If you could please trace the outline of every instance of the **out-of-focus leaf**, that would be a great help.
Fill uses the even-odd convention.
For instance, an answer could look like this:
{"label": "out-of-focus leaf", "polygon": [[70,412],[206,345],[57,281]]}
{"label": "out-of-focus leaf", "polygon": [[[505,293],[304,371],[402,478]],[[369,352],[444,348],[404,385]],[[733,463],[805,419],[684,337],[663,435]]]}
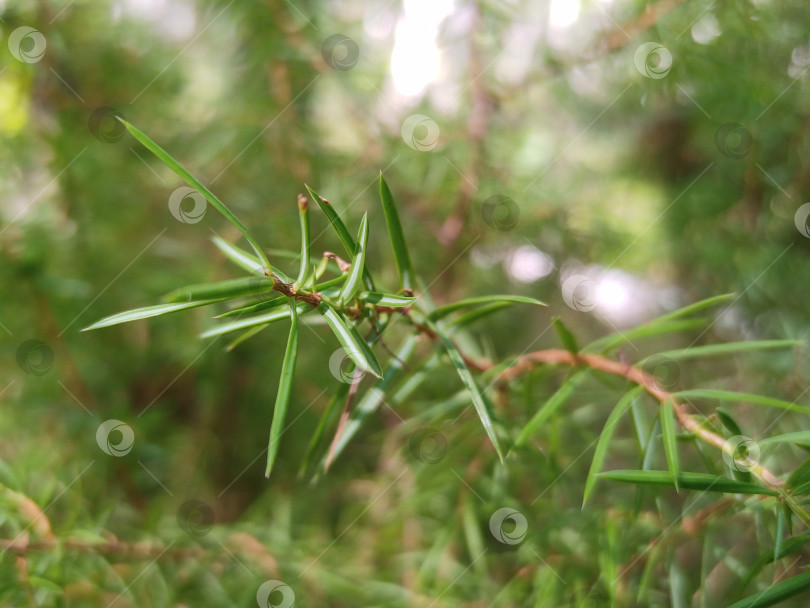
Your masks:
{"label": "out-of-focus leaf", "polygon": [[622,332],[602,337],[582,348],[582,352],[604,352],[609,351],[623,344],[661,335],[681,332],[705,326],[707,322],[701,318],[696,320],[674,320],[661,323],[647,324]]}
{"label": "out-of-focus leaf", "polygon": [[346,399],[351,383],[340,382],[335,392],[331,398],[309,442],[305,456],[300,466],[298,474],[300,478],[304,477],[309,469],[316,453],[323,441],[328,427],[334,419],[336,414],[340,411],[340,406]]}
{"label": "out-of-focus leaf", "polygon": [[787,443],[810,444],[810,431],[800,431],[796,432],[777,435],[765,438],[757,442],[760,447],[767,445],[783,443]]}
{"label": "out-of-focus leaf", "polygon": [[810,481],[810,459],[807,459],[791,473],[786,482],[786,488],[796,488]]}
{"label": "out-of-focus leaf", "polygon": [[737,295],[733,293],[727,293],[705,299],[660,316],[653,320],[649,324],[669,321],[678,318],[689,316],[730,300]]}
{"label": "out-of-focus leaf", "polygon": [[298,335],[298,320],[296,302],[294,298],[289,298],[289,312],[291,320],[290,330],[281,372],[269,438],[267,462],[265,476],[269,478],[277,455],[281,436],[284,431],[283,427],[292,393],[292,388],[297,359]]}
{"label": "out-of-focus leaf", "polygon": [[[276,309],[266,314],[240,319],[236,321],[217,326],[200,334],[200,338],[208,338],[243,329],[246,329],[254,326],[272,323],[290,317],[290,310],[286,307]],[[312,307],[305,303],[298,303],[297,308],[298,315],[312,310]]]}
{"label": "out-of-focus leaf", "polygon": [[119,313],[106,317],[83,329],[82,331],[92,330],[128,322],[162,315],[182,310],[208,305],[222,301],[222,299],[207,299],[203,300],[179,303],[161,304],[139,308]]}
{"label": "out-of-focus leaf", "polygon": [[754,565],[749,569],[744,578],[738,586],[737,597],[762,570],[766,566],[774,561],[795,553],[804,548],[810,541],[810,532],[803,535],[787,539],[786,538],[782,544],[780,552],[767,552],[763,553]]}
{"label": "out-of-focus leaf", "polygon": [[493,446],[502,463],[503,455],[492,421],[489,409],[483,395],[478,387],[461,354],[443,330],[428,318],[417,315],[417,319],[425,324],[429,329],[435,333],[454,365],[458,374],[469,393],[476,411]]}
{"label": "out-of-focus leaf", "polygon": [[316,308],[326,321],[341,344],[346,350],[349,356],[359,368],[381,379],[382,373],[378,361],[366,342],[357,332],[353,325],[346,321],[341,314],[324,301]]}
{"label": "out-of-focus leaf", "polygon": [[436,309],[429,314],[429,319],[433,321],[440,319],[451,313],[466,307],[475,306],[481,304],[487,304],[499,302],[520,303],[532,304],[542,306],[546,306],[546,304],[535,299],[523,296],[511,295],[495,295],[491,296],[484,296],[467,298]]}
{"label": "out-of-focus leaf", "polygon": [[[319,206],[329,221],[338,236],[346,251],[350,255],[354,255],[356,244],[342,220],[335,210],[328,201],[319,195],[307,185],[305,185],[310,195]],[[364,285],[368,291],[375,291],[374,283],[367,269],[364,269],[363,277]]]}
{"label": "out-of-focus leaf", "polygon": [[405,290],[412,290],[412,271],[409,253],[395,203],[389,188],[381,172],[379,180],[380,196],[393,252],[401,288]]}
{"label": "out-of-focus leaf", "polygon": [[[778,496],[777,491],[750,483],[741,482],[724,477],[700,473],[681,472],[678,476],[677,486],[689,490],[698,490],[715,492]],[[663,487],[675,489],[675,482],[671,472],[667,471],[614,470],[597,474],[600,477],[615,481],[640,485]]]}
{"label": "out-of-focus leaf", "polygon": [[368,303],[395,308],[409,306],[417,299],[414,297],[410,297],[384,293],[365,291],[367,292],[361,292],[356,296],[362,301]]}
{"label": "out-of-focus leaf", "polygon": [[576,339],[570,331],[562,322],[559,317],[552,317],[552,322],[565,349],[574,355],[576,355],[579,351]]}
{"label": "out-of-focus leaf", "polygon": [[542,426],[567,400],[573,391],[589,374],[589,370],[584,369],[567,378],[556,392],[539,408],[535,414],[523,428],[515,441],[515,447],[519,447],[525,444]]}
{"label": "out-of-focus leaf", "polygon": [[659,409],[659,413],[661,425],[662,436],[666,460],[674,482],[676,491],[678,490],[678,476],[680,469],[677,448],[677,436],[674,409],[672,401],[668,399],[661,404]]}
{"label": "out-of-focus leaf", "polygon": [[286,303],[287,296],[280,295],[279,296],[267,299],[251,305],[231,310],[216,316],[215,318],[219,318],[242,317],[246,315],[282,306]]}
{"label": "out-of-focus leaf", "polygon": [[237,346],[258,334],[258,333],[266,328],[269,324],[263,324],[252,327],[233,340],[227,345],[225,350],[229,352],[236,348]]}
{"label": "out-of-focus leaf", "polygon": [[219,236],[215,236],[212,240],[217,247],[225,254],[228,259],[241,268],[256,275],[264,276],[264,270],[261,263],[258,258],[242,249],[226,241]]}
{"label": "out-of-focus leaf", "polygon": [[733,604],[728,608],[765,608],[779,603],[789,598],[804,592],[810,589],[810,573],[806,572],[769,586],[763,590],[755,593]]}
{"label": "out-of-focus leaf", "polygon": [[715,411],[719,419],[723,425],[730,432],[732,436],[742,435],[743,434],[739,426],[730,413],[721,407],[717,407]]}
{"label": "out-of-focus leaf", "polygon": [[447,327],[464,327],[472,323],[477,320],[506,308],[512,307],[512,303],[506,302],[501,302],[483,306],[460,316],[447,322]]}
{"label": "out-of-focus leaf", "polygon": [[777,514],[776,529],[774,551],[774,560],[781,553],[785,538],[785,533],[787,525],[787,520],[791,518],[790,510],[785,503],[777,506]]}
{"label": "out-of-focus leaf", "polygon": [[646,358],[637,365],[641,365],[653,357],[658,357],[676,360],[682,360],[694,358],[735,354],[754,351],[789,348],[797,346],[801,343],[796,340],[764,340],[760,341],[746,341],[722,344],[718,344],[692,347],[659,353]]}
{"label": "out-of-focus leaf", "polygon": [[713,389],[693,389],[676,392],[674,396],[677,398],[688,399],[710,399],[728,402],[745,402],[788,410],[799,413],[810,414],[810,408],[793,403],[769,397],[760,395]]}
{"label": "out-of-focus leaf", "polygon": [[357,243],[353,254],[351,268],[343,285],[339,297],[339,303],[346,303],[351,301],[358,289],[365,266],[365,262],[369,230],[368,223],[367,214],[364,214],[361,223],[358,234]]}
{"label": "out-of-focus leaf", "polygon": [[273,289],[274,283],[272,279],[267,277],[247,277],[217,282],[191,285],[179,288],[166,295],[165,299],[170,302],[178,302],[197,301],[205,299],[215,299],[233,298],[270,293]]}
{"label": "out-of-focus leaf", "polygon": [[295,282],[296,288],[301,288],[307,283],[309,275],[312,269],[310,261],[310,247],[311,235],[308,211],[308,203],[306,197],[300,194],[298,199],[299,213],[299,221],[301,237],[301,256],[298,276]]}
{"label": "out-of-focus leaf", "polygon": [[404,341],[391,360],[383,378],[367,391],[363,395],[352,411],[341,435],[333,447],[332,454],[332,461],[338,457],[360,429],[364,423],[379,407],[395,382],[399,379],[405,364],[411,356],[418,341],[418,336],[412,333]]}
{"label": "out-of-focus leaf", "polygon": [[626,393],[612,410],[603,428],[596,446],[590,469],[587,476],[585,486],[582,505],[584,507],[595,486],[596,480],[596,476],[600,471],[606,457],[610,441],[621,416],[632,406],[634,401],[643,389],[640,385]]}
{"label": "out-of-focus leaf", "polygon": [[253,236],[229,208],[205,186],[188,172],[179,162],[170,155],[160,146],[140,130],[123,119],[117,116],[117,118],[134,137],[168,167],[199,193],[233,225],[242,233],[251,245],[262,264],[266,274],[272,273],[273,269],[267,257]]}

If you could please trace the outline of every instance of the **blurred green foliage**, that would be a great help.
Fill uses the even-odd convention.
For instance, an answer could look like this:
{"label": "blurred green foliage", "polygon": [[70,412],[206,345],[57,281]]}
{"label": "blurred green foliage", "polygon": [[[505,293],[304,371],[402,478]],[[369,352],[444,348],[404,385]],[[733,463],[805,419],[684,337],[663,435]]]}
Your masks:
{"label": "blurred green foliage", "polygon": [[[810,241],[796,226],[796,213],[810,197],[809,18],[803,1],[458,2],[437,30],[444,70],[421,97],[397,96],[390,65],[393,42],[405,39],[396,21],[416,3],[79,0],[8,0],[0,3],[0,311],[1,484],[37,502],[59,536],[156,543],[140,560],[67,549],[0,555],[0,605],[252,606],[262,580],[283,580],[297,591],[296,605],[571,605],[651,606],[730,605],[732,592],[754,591],[807,563],[806,550],[765,572],[755,585],[734,589],[760,554],[738,538],[774,535],[773,512],[763,506],[712,521],[700,530],[669,523],[716,500],[702,495],[642,494],[601,481],[591,507],[579,509],[590,458],[577,458],[597,437],[616,398],[592,380],[542,436],[500,466],[489,456],[479,422],[461,399],[445,401],[461,387],[445,365],[434,370],[419,391],[370,419],[328,474],[311,483],[297,478],[298,468],[335,384],[327,356],[340,346],[323,327],[302,327],[293,417],[272,480],[264,480],[263,457],[287,330],[268,331],[225,355],[222,343],[195,339],[212,324],[205,309],[85,334],[78,330],[109,313],[153,303],[176,286],[237,277],[209,239],[215,234],[235,243],[239,234],[212,211],[192,225],[175,220],[166,202],[181,182],[111,120],[114,111],[142,127],[233,207],[262,243],[293,250],[298,247],[296,196],[309,183],[356,226],[364,211],[383,234],[375,184],[381,169],[396,195],[416,274],[442,304],[470,294],[517,293],[549,302],[550,308],[496,314],[481,321],[470,354],[496,359],[558,345],[550,318],[558,314],[582,344],[685,303],[731,291],[739,295],[706,329],[620,349],[632,362],[658,351],[721,340],[808,338],[806,287],[810,282]],[[808,360],[802,350],[682,366],[678,388],[723,387],[807,402]],[[510,396],[509,415],[524,423],[560,384],[560,373],[538,368]],[[755,437],[799,430],[800,418],[741,407],[735,411],[744,432]],[[486,525],[493,510],[512,505],[526,517],[530,536],[520,545],[497,543]],[[95,443],[96,428],[107,419],[125,420],[135,431],[135,449],[125,458],[110,458]],[[566,305],[560,285],[576,272],[592,273],[603,296],[592,315]],[[644,431],[621,422],[609,457],[611,469],[638,466],[633,449],[653,428],[654,413],[646,412]],[[645,77],[637,67],[637,50],[650,40],[664,46],[673,62],[662,78]],[[448,453],[434,465],[415,455],[411,438],[425,428],[440,428]],[[29,63],[14,56],[12,34],[23,26],[39,31],[47,44],[42,57]],[[388,243],[372,234],[367,263],[383,283],[397,285]],[[11,494],[0,498],[0,537],[15,539],[27,526]],[[314,252],[342,251],[323,216],[313,212]],[[439,140],[419,151],[432,126],[403,136],[402,124],[416,113],[435,121]],[[359,49],[356,65],[348,58],[323,53],[325,40],[339,33]],[[793,446],[772,459],[782,473],[804,460]],[[28,340],[43,341],[42,360],[18,359]],[[494,217],[487,204],[495,194],[508,197],[507,217]],[[561,6],[580,6],[576,20],[565,26]],[[682,469],[702,467],[697,450]],[[714,568],[717,587],[700,586]],[[665,469],[664,452],[647,456]],[[411,71],[430,71],[415,56]]]}

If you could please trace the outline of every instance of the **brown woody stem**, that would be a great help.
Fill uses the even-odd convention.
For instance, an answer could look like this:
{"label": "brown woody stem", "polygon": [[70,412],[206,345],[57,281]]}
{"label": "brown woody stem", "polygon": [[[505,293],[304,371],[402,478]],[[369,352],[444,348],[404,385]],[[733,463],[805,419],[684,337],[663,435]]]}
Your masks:
{"label": "brown woody stem", "polygon": [[[507,381],[526,373],[539,364],[559,364],[575,366],[586,366],[605,373],[623,377],[641,386],[660,403],[670,400],[680,425],[703,441],[725,451],[727,440],[705,427],[701,422],[688,412],[686,404],[676,402],[675,395],[660,388],[637,367],[594,354],[580,354],[574,355],[569,351],[558,349],[548,349],[527,354],[518,358],[516,364],[500,374],[497,378]],[[749,459],[746,463],[746,468],[766,486],[776,490],[784,490],[785,483],[768,469],[759,463]]]}

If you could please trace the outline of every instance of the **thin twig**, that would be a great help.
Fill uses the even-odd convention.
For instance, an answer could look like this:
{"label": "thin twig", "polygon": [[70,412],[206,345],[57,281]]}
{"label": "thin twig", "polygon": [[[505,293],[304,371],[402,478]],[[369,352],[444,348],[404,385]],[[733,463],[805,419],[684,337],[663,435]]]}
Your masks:
{"label": "thin twig", "polygon": [[[575,366],[585,366],[610,374],[623,377],[641,386],[662,404],[666,401],[672,402],[674,410],[680,425],[703,441],[718,448],[722,451],[726,450],[727,440],[708,429],[697,419],[688,412],[686,404],[678,402],[673,394],[662,389],[651,380],[647,378],[641,369],[599,355],[587,354],[574,355],[568,351],[559,349],[548,349],[527,354],[518,358],[515,365],[502,372],[497,378],[507,381],[520,376],[540,364],[561,364]],[[775,490],[783,490],[786,483],[760,463],[748,459],[745,467],[766,486]]]}

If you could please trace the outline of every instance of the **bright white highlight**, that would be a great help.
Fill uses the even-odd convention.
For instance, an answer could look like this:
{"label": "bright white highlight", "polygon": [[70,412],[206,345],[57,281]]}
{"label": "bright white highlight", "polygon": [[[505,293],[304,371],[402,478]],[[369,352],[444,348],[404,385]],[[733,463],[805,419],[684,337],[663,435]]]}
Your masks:
{"label": "bright white highlight", "polygon": [[552,0],[549,13],[549,22],[551,27],[557,29],[561,29],[569,26],[577,20],[580,10],[580,4],[579,0]]}
{"label": "bright white highlight", "polygon": [[422,0],[405,0],[404,5],[404,14],[397,24],[395,31],[395,44],[392,55],[391,64],[392,79],[397,92],[404,96],[412,97],[421,94],[440,74],[440,53],[437,43],[438,32],[442,21],[453,12],[453,0],[433,0],[429,2]]}
{"label": "bright white highlight", "polygon": [[524,245],[512,251],[504,265],[509,275],[516,280],[525,283],[532,283],[550,274],[554,268],[553,260],[546,254],[531,245]]}

